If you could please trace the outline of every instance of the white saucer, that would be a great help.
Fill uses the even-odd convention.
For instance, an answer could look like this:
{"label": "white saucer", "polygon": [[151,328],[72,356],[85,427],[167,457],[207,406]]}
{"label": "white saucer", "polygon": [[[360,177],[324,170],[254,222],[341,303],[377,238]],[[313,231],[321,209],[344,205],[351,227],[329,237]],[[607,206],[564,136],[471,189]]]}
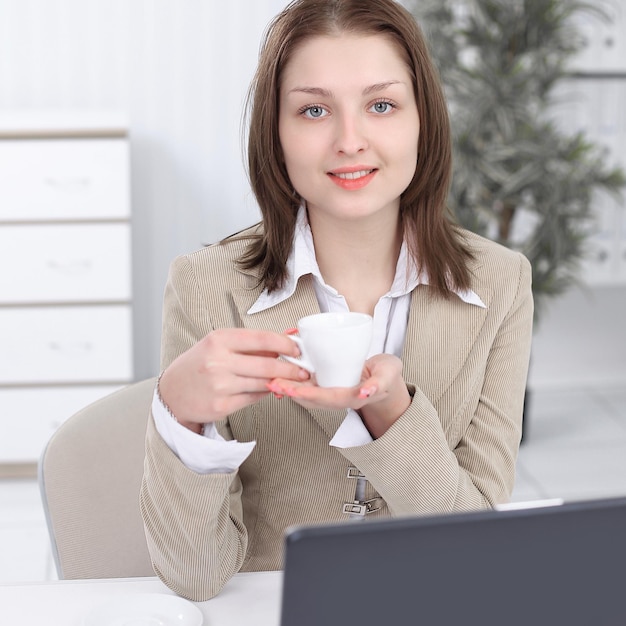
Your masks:
{"label": "white saucer", "polygon": [[203,616],[200,610],[192,603],[182,598],[173,595],[154,593],[142,593],[118,597],[111,603],[99,606],[92,610],[86,617],[84,621],[84,626],[201,626],[203,622]]}

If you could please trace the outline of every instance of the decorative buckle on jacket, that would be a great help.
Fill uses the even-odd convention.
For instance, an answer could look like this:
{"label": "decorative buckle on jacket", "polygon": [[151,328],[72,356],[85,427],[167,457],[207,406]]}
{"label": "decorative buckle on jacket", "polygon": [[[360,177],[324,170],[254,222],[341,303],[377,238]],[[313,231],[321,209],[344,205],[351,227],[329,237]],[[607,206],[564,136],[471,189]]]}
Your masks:
{"label": "decorative buckle on jacket", "polygon": [[352,479],[365,478],[365,475],[361,473],[359,469],[355,467],[351,466],[349,466],[347,472],[347,477]]}
{"label": "decorative buckle on jacket", "polygon": [[350,503],[344,503],[342,510],[343,513],[364,516],[382,508],[383,504],[383,500],[380,496],[366,501],[360,501],[356,500]]}

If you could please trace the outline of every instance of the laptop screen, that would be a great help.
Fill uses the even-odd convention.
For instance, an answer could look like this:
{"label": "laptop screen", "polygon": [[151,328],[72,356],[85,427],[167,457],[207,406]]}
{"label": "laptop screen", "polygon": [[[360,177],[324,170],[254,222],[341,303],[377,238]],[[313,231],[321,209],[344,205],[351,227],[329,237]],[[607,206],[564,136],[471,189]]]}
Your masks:
{"label": "laptop screen", "polygon": [[626,584],[626,498],[566,503],[556,506],[380,520],[291,528],[286,534],[281,626],[371,626],[412,624],[428,626],[446,625],[493,626],[619,626],[626,624],[622,601]]}

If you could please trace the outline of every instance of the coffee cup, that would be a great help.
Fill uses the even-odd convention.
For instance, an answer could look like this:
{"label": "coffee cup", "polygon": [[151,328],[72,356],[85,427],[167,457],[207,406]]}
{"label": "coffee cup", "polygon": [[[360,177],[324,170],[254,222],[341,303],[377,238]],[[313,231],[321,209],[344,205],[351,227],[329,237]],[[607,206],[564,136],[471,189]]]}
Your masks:
{"label": "coffee cup", "polygon": [[289,336],[301,349],[301,358],[282,356],[286,360],[299,366],[314,374],[318,385],[322,387],[352,387],[358,385],[361,379],[362,372],[370,347],[372,336],[372,317],[366,314],[353,312],[329,312],[307,316],[299,320],[297,324],[299,336]]}

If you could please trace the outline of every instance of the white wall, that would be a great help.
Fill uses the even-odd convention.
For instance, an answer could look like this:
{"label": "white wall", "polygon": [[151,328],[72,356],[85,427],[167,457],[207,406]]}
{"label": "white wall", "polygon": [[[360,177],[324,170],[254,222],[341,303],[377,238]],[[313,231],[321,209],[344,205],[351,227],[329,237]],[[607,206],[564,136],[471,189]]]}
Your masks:
{"label": "white wall", "polygon": [[[595,200],[594,208],[597,218],[597,231],[588,243],[588,255],[581,272],[582,285],[549,303],[536,328],[530,374],[530,385],[535,388],[544,387],[626,386],[626,196],[618,200],[600,194]],[[577,74],[561,88],[561,106],[556,108],[557,120],[567,133],[582,129],[593,142],[606,148],[608,162],[626,169],[626,3],[622,0],[605,0],[599,4],[608,12],[608,20],[600,20],[587,13],[581,13],[578,19],[582,33],[587,38],[588,46],[575,60],[571,69]]]}
{"label": "white wall", "polygon": [[[252,223],[258,217],[243,170],[240,137],[241,105],[255,65],[261,35],[270,18],[286,4],[284,0],[0,0],[0,110],[112,110],[125,112],[129,121],[132,150],[132,199],[133,203],[136,378],[157,373],[161,302],[168,267],[172,258]],[[593,289],[589,299],[577,291],[552,304],[536,333],[531,381],[535,386],[578,384],[611,377],[626,384],[626,291],[623,286]],[[607,31],[591,32],[598,41],[604,40]],[[616,36],[626,39],[624,19]],[[626,110],[625,102],[615,109]],[[579,351],[573,348],[584,339]]]}
{"label": "white wall", "polygon": [[528,385],[534,389],[548,389],[626,387],[626,290],[622,287],[600,286],[596,288],[578,287],[549,303],[536,328],[532,352]]}
{"label": "white wall", "polygon": [[283,0],[0,0],[0,110],[112,110],[125,112],[129,120],[132,151],[132,190],[134,241],[134,278],[136,365],[137,379],[157,371],[162,293],[169,263],[179,253],[198,248],[259,219],[244,173],[240,136],[242,105],[255,65],[261,36],[269,20],[287,3]]}

